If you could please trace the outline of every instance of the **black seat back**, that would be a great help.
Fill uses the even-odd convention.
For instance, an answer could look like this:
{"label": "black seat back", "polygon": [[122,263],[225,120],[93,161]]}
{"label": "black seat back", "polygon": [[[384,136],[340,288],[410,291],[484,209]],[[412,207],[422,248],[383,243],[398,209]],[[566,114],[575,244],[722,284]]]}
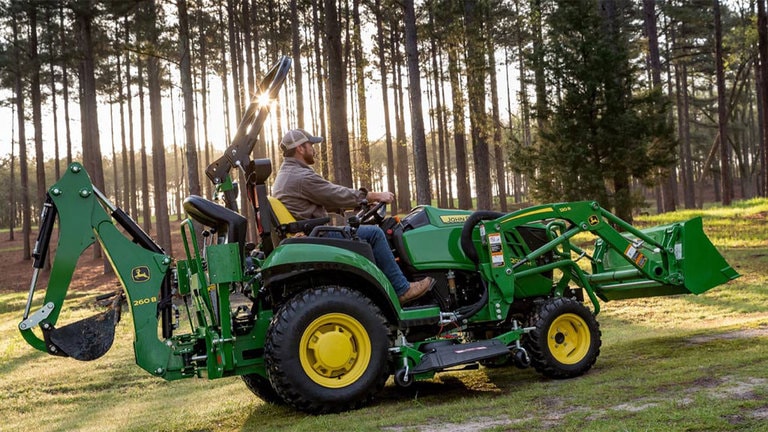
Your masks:
{"label": "black seat back", "polygon": [[244,252],[247,230],[247,219],[239,214],[225,207],[196,195],[191,195],[184,200],[183,205],[185,212],[194,220],[204,225],[215,229],[217,234],[219,243],[238,243],[241,259],[244,258]]}

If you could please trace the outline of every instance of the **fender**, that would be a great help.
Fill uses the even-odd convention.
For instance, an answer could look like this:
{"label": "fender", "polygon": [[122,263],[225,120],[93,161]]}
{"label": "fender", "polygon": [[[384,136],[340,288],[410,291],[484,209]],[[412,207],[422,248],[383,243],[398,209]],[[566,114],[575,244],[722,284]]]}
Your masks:
{"label": "fender", "polygon": [[358,253],[338,247],[321,244],[301,243],[303,244],[281,244],[272,252],[262,265],[263,284],[268,289],[287,279],[298,278],[305,279],[313,273],[324,272],[330,272],[335,274],[352,273],[367,281],[371,289],[369,292],[378,292],[381,300],[387,300],[388,308],[392,312],[399,308],[399,301],[395,290],[383,272],[369,259]]}

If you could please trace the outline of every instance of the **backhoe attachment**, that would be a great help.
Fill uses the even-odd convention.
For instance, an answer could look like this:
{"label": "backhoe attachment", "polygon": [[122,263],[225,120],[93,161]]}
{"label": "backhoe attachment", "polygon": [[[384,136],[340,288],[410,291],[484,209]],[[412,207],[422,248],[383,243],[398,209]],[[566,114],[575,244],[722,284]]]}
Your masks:
{"label": "backhoe attachment", "polygon": [[[79,256],[98,239],[117,276],[124,288],[133,313],[137,336],[136,349],[148,344],[157,354],[141,367],[158,374],[158,364],[166,368],[168,347],[158,339],[158,322],[162,323],[162,334],[169,338],[171,329],[169,268],[172,261],[155,242],[125,213],[111,203],[91,182],[81,164],[73,163],[62,178],[49,189],[41,219],[41,226],[33,253],[34,269],[24,314],[19,328],[24,339],[37,349],[55,355],[66,356],[85,361],[97,359],[106,353],[112,345],[115,334],[115,326],[119,322],[122,302],[125,298],[121,292],[106,297],[113,297],[105,312],[59,327],[57,324]],[[39,276],[47,258],[55,221],[59,221],[58,240],[43,301],[37,310],[33,311]],[[39,327],[42,337],[35,332]],[[118,229],[119,224],[125,234]]]}

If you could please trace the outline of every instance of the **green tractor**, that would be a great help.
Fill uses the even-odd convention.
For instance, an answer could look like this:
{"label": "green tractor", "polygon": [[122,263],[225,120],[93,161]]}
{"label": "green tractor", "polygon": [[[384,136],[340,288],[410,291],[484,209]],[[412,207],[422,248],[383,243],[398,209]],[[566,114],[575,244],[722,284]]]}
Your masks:
{"label": "green tractor", "polygon": [[[286,404],[313,414],[355,409],[371,401],[391,375],[398,386],[405,387],[443,371],[475,365],[533,367],[544,376],[557,379],[581,376],[595,364],[601,348],[601,333],[596,319],[601,301],[702,292],[738,277],[705,236],[700,218],[639,231],[593,202],[571,202],[541,205],[505,214],[489,211],[448,210],[420,205],[401,219],[387,216],[384,206],[366,207],[348,220],[350,228],[345,239],[326,235],[339,229],[322,220],[295,221],[278,201],[268,196],[266,182],[272,171],[270,160],[250,157],[270,106],[252,102],[229,149],[205,171],[225,200],[225,206],[194,195],[183,203],[189,218],[180,223],[186,257],[176,260],[166,254],[123,210],[115,206],[93,185],[82,165],[74,163],[48,191],[34,253],[34,270],[28,299],[19,328],[24,339],[39,351],[80,360],[98,359],[110,349],[123,302],[127,302],[134,322],[136,363],[150,374],[169,380],[204,376],[211,379],[240,375],[249,389],[266,401]],[[103,314],[61,326],[57,324],[79,255],[98,239],[123,287],[118,293],[98,299],[109,306]],[[429,295],[403,307],[392,286],[374,262],[370,246],[355,235],[358,224],[377,224],[384,230],[398,262],[409,280],[431,276],[437,281]],[[236,188],[228,174],[233,167],[246,173],[245,189],[257,214],[259,246],[247,242],[247,220],[235,210]],[[56,218],[59,226],[58,243],[41,306],[32,307]],[[289,58],[282,58],[259,85],[262,96],[276,98],[292,64]],[[594,248],[582,249],[572,239],[585,231],[597,237]]]}

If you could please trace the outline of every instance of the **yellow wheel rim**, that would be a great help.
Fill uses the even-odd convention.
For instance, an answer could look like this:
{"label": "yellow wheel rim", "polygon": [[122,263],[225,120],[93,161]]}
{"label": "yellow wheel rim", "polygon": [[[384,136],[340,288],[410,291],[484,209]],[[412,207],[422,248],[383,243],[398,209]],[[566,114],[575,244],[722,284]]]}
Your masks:
{"label": "yellow wheel rim", "polygon": [[591,344],[591,337],[588,326],[584,319],[577,315],[570,313],[559,315],[552,323],[547,334],[548,347],[554,359],[563,364],[575,364],[584,359],[588,352]]}
{"label": "yellow wheel rim", "polygon": [[353,384],[362,376],[370,363],[372,348],[369,336],[363,325],[356,319],[348,315],[340,313],[330,313],[322,316],[314,320],[305,330],[302,336],[299,347],[299,355],[302,368],[309,378],[319,385],[329,388],[340,388]]}

